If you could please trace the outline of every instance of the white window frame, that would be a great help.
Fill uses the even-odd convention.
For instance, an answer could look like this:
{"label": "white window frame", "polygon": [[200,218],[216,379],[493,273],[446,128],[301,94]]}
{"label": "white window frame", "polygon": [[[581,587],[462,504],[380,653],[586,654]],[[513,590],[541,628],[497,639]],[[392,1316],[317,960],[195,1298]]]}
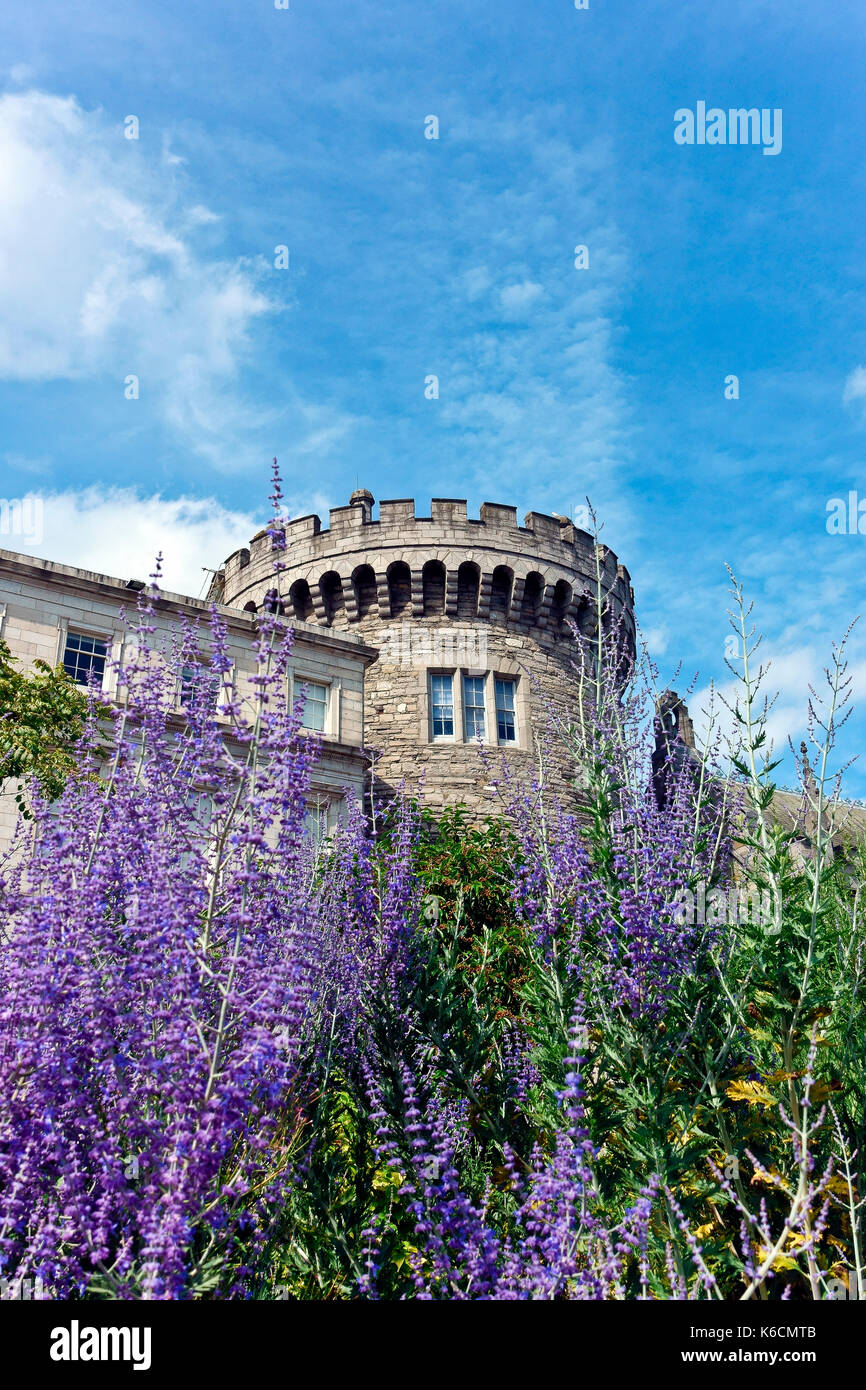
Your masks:
{"label": "white window frame", "polygon": [[[214,717],[222,718],[219,707],[232,697],[234,670],[233,665],[223,671],[213,672],[214,700],[212,710]],[[183,712],[187,708],[183,699],[184,685],[183,674],[188,666],[188,662],[183,662],[178,676],[175,702],[176,710]],[[206,665],[207,653],[198,653],[202,659],[202,665]]]}
{"label": "white window frame", "polygon": [[[527,683],[520,668],[505,662],[504,668],[434,667],[420,669],[418,690],[419,708],[418,737],[430,744],[451,744],[468,746],[479,741],[467,728],[465,701],[465,683],[467,679],[481,679],[483,683],[484,734],[480,741],[486,746],[503,749],[524,747],[525,733],[531,727]],[[453,734],[435,734],[433,724],[433,677],[451,678],[453,721]],[[514,740],[499,740],[496,688],[496,681],[510,682],[514,693]]]}
{"label": "white window frame", "polygon": [[[519,677],[511,674],[500,673],[493,671],[492,676],[493,714],[496,742],[500,748],[520,747],[520,684]],[[507,683],[511,685],[513,694],[513,707],[509,712],[513,716],[514,739],[504,739],[500,737],[499,728],[499,707],[497,691],[497,683]]]}
{"label": "white window frame", "polygon": [[293,707],[300,694],[299,686],[314,685],[324,688],[326,694],[324,720],[324,728],[320,731],[314,730],[302,724],[301,728],[309,733],[320,732],[323,738],[332,740],[339,739],[340,703],[340,683],[317,671],[296,669],[289,676],[289,703]]}
{"label": "white window frame", "polygon": [[[463,701],[463,727],[464,743],[476,743],[480,740],[477,732],[470,732],[468,716],[470,709],[481,713],[482,730],[480,738],[481,743],[489,742],[488,733],[489,725],[487,707],[487,672],[469,671],[460,672]],[[480,704],[468,705],[467,700],[467,685],[469,681],[481,681]]]}
{"label": "white window frame", "polygon": [[[103,693],[115,694],[116,674],[112,664],[118,660],[121,639],[114,630],[92,626],[86,623],[64,617],[58,620],[58,645],[56,665],[65,667],[65,656],[69,636],[87,637],[104,643],[106,647],[105,663],[100,688]],[[77,688],[84,690],[88,688],[86,684],[75,682]]]}
{"label": "white window frame", "polygon": [[[455,688],[455,677],[458,673],[453,670],[442,670],[430,669],[428,673],[428,693],[429,707],[428,736],[431,743],[443,743],[452,744],[458,741],[457,730],[462,727],[462,698],[458,709],[458,700]],[[434,679],[449,679],[451,688],[451,716],[452,732],[437,734],[434,730],[434,711],[436,707],[434,700]],[[462,697],[462,682],[458,681],[457,685]]]}
{"label": "white window frame", "polygon": [[333,803],[330,797],[317,796],[312,790],[307,799],[307,804],[304,819],[304,830],[317,846],[322,844],[330,835],[333,825]]}

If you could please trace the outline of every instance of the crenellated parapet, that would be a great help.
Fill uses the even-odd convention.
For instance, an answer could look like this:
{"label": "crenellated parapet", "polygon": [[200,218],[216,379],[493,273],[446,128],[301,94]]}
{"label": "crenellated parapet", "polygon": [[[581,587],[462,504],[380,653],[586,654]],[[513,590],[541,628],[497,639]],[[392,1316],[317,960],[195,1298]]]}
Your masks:
{"label": "crenellated parapet", "polygon": [[223,602],[253,611],[272,600],[275,560],[281,563],[278,601],[290,618],[347,628],[373,615],[378,619],[443,617],[452,620],[483,621],[554,636],[566,631],[570,620],[580,622],[587,609],[595,609],[598,573],[609,609],[629,624],[634,602],[630,577],[613,552],[564,518],[530,511],[519,525],[515,507],[484,502],[478,518],[468,517],[466,500],[433,498],[429,516],[418,516],[413,499],[384,500],[374,521],[372,493],[358,488],[347,505],[331,509],[327,528],[316,514],[286,521],[276,534],[266,529],[229,557],[219,577]]}

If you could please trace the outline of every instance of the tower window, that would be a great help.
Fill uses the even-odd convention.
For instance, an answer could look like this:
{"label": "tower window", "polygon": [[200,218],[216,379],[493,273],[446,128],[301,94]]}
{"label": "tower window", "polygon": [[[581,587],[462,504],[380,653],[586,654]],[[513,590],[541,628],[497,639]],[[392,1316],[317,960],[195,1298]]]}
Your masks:
{"label": "tower window", "polygon": [[495,682],[495,696],[498,742],[507,743],[516,741],[515,696],[515,681],[510,679],[501,679],[497,678]]}
{"label": "tower window", "polygon": [[107,641],[102,639],[73,632],[67,632],[63,661],[63,665],[66,672],[76,684],[85,685],[93,678],[99,687],[102,683],[107,655]]}
{"label": "tower window", "polygon": [[483,739],[485,735],[485,705],[484,678],[465,676],[463,689],[464,697],[465,735],[467,740],[479,738]]}
{"label": "tower window", "polygon": [[453,737],[454,727],[453,678],[451,674],[433,674],[431,679],[432,734],[434,739],[439,738]]}

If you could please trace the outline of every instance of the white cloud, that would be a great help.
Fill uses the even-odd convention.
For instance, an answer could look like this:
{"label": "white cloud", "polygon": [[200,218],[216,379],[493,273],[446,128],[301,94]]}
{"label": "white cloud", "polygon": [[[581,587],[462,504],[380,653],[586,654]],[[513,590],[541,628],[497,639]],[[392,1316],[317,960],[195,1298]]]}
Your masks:
{"label": "white cloud", "polygon": [[655,626],[641,632],[641,639],[645,644],[651,658],[659,658],[667,651],[670,639],[669,630],[663,626]]}
{"label": "white cloud", "polygon": [[46,474],[50,472],[52,465],[52,458],[47,455],[32,455],[15,451],[11,451],[4,454],[4,462],[10,469],[27,474]]}
{"label": "white cloud", "polygon": [[201,566],[217,569],[229,554],[246,543],[263,524],[262,517],[228,509],[213,497],[168,499],[158,495],[142,496],[131,488],[104,489],[95,487],[83,490],[42,495],[43,534],[38,544],[25,546],[18,537],[0,538],[7,547],[125,580],[131,578],[147,579],[153,571],[156,554],[163,552],[163,589],[200,597],[210,577]]}
{"label": "white cloud", "polygon": [[[829,703],[830,691],[825,670],[828,665],[828,656],[810,645],[783,651],[769,651],[762,643],[750,663],[754,677],[760,664],[768,668],[760,687],[759,700],[776,697],[765,726],[775,756],[785,759],[785,767],[774,774],[783,781],[793,773],[789,757],[789,738],[798,752],[801,740],[806,740],[811,759],[815,753],[808,734],[808,709],[811,687],[824,702]],[[715,685],[716,730],[721,729],[728,738],[735,737],[736,725],[730,713],[718,700],[721,695],[730,706],[742,700],[743,686],[732,677]],[[698,744],[706,741],[710,687],[706,686],[689,699],[689,711],[694,723]],[[856,697],[866,686],[866,661],[852,661],[847,672],[852,681],[852,698]],[[844,759],[838,751],[831,759],[830,770],[835,771]],[[818,713],[826,718],[826,708]],[[741,669],[734,659],[735,669]]]}
{"label": "white cloud", "polygon": [[499,298],[502,309],[506,314],[517,317],[521,316],[529,310],[544,293],[543,287],[539,283],[531,281],[522,281],[505,287],[501,290]]}
{"label": "white cloud", "polygon": [[217,465],[233,466],[241,437],[251,423],[235,382],[255,320],[275,307],[258,287],[259,268],[248,262],[220,261],[202,253],[191,234],[216,217],[194,200],[185,208],[178,203],[178,174],[162,160],[153,160],[100,112],[86,112],[75,100],[32,91],[0,96],[0,294],[5,309],[0,327],[0,378],[23,381],[115,376],[120,391],[126,375],[135,374],[165,419],[181,434],[182,441]]}
{"label": "white cloud", "polygon": [[846,377],[843,393],[843,404],[866,401],[866,367],[858,366]]}
{"label": "white cloud", "polygon": [[[227,557],[259,531],[272,513],[265,497],[258,513],[229,509],[213,496],[168,498],[159,494],[145,495],[133,488],[92,487],[53,493],[30,491],[27,518],[34,518],[32,501],[36,499],[41,533],[34,541],[20,533],[0,535],[0,547],[122,579],[149,579],[159,552],[163,557],[161,588],[199,598],[206,591],[211,576],[203,568],[218,569]],[[288,518],[317,513],[326,525],[333,499],[317,489],[285,497],[281,514]]]}
{"label": "white cloud", "polygon": [[468,299],[474,301],[488,290],[493,282],[487,266],[479,266],[464,272],[463,279]]}

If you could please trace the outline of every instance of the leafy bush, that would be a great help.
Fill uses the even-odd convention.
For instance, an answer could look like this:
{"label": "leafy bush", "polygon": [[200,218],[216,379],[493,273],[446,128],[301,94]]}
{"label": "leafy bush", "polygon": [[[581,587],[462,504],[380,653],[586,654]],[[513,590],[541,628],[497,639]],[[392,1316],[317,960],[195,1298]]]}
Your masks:
{"label": "leafy bush", "polygon": [[26,801],[24,784],[34,778],[41,792],[49,798],[58,797],[66,780],[76,767],[76,754],[88,709],[86,697],[73,683],[62,668],[53,669],[38,659],[29,673],[19,671],[7,644],[0,639],[0,778],[17,779],[15,798],[24,817],[31,816]]}

